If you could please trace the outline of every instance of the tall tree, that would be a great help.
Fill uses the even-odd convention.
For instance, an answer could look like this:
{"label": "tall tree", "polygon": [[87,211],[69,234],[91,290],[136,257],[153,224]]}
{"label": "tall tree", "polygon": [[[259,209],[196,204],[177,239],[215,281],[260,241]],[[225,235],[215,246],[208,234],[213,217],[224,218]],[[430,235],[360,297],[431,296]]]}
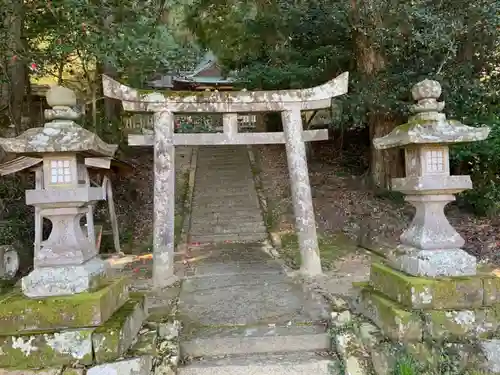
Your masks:
{"label": "tall tree", "polygon": [[[344,124],[348,126],[369,126],[372,139],[386,134],[407,116],[406,108],[410,99],[409,88],[421,78],[435,78],[442,82],[449,102],[447,109],[459,117],[477,115],[494,107],[482,104],[490,96],[494,79],[486,79],[500,63],[498,52],[500,4],[497,0],[481,0],[470,2],[419,0],[410,1],[396,0],[349,0],[300,0],[292,2],[281,0],[269,0],[267,8],[250,1],[222,0],[215,1],[197,0],[191,8],[190,25],[201,42],[222,57],[227,66],[239,69],[241,79],[249,86],[268,88],[306,87],[320,83],[347,69],[351,72],[350,91],[342,98],[344,109]],[[392,179],[402,172],[400,154],[372,150],[370,164],[373,183],[387,187]]]}
{"label": "tall tree", "polygon": [[16,131],[19,133],[22,119],[23,107],[26,84],[26,52],[23,37],[23,30],[25,14],[24,0],[14,0],[10,1],[4,0],[0,11],[3,23],[0,27],[0,38],[5,41],[5,49],[0,51],[0,67],[1,79],[0,106],[5,115],[4,121],[9,127],[11,123],[16,126]]}

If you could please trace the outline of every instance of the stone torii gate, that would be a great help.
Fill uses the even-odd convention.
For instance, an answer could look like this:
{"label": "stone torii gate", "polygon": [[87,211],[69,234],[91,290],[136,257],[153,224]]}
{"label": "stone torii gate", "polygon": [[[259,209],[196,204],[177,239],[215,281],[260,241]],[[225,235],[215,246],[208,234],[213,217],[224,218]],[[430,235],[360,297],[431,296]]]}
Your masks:
{"label": "stone torii gate", "polygon": [[[301,273],[311,276],[318,275],[322,272],[317,239],[316,225],[309,180],[305,146],[304,141],[328,140],[328,129],[303,131],[301,110],[317,110],[331,107],[331,98],[347,93],[348,87],[348,71],[328,82],[313,88],[293,90],[221,92],[207,92],[185,96],[179,96],[174,92],[165,94],[157,92],[142,94],[137,90],[121,84],[107,76],[103,76],[104,96],[111,98],[121,100],[125,111],[154,113],[154,130],[152,134],[130,135],[128,141],[131,146],[154,146],[154,224],[153,247],[153,283],[156,288],[161,288],[171,285],[176,279],[174,272],[174,201],[175,177],[174,159],[176,145],[240,145],[285,143],[290,177],[292,197],[301,258]],[[174,113],[223,113],[223,133],[174,134]],[[238,133],[237,114],[252,112],[281,112],[284,132]]]}

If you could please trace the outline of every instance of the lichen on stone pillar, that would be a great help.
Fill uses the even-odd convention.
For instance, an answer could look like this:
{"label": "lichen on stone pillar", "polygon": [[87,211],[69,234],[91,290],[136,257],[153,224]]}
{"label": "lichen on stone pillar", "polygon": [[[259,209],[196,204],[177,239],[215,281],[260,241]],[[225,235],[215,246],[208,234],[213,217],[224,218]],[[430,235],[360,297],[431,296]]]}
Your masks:
{"label": "lichen on stone pillar", "polygon": [[154,184],[153,261],[153,283],[155,288],[159,289],[167,287],[178,280],[174,273],[174,259],[175,241],[174,237],[175,217],[175,148],[173,143],[174,127],[174,114],[160,105],[164,99],[161,95],[151,94],[150,101],[156,100],[159,104],[155,109],[154,118]]}
{"label": "lichen on stone pillar", "polygon": [[291,188],[295,218],[295,223],[301,256],[301,265],[300,270],[302,274],[309,276],[315,276],[322,273],[321,262],[318,244],[315,218],[308,172],[305,146],[302,136],[303,127],[300,109],[299,108],[282,112],[282,118],[284,133]]}

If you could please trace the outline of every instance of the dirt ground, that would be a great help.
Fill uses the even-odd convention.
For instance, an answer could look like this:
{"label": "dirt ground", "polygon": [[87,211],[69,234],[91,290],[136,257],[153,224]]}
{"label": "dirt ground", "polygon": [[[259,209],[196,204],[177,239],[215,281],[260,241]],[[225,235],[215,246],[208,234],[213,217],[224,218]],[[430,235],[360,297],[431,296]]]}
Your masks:
{"label": "dirt ground", "polygon": [[[414,213],[413,207],[401,200],[377,194],[366,185],[366,178],[357,171],[346,171],[345,162],[340,163],[338,158],[331,157],[331,145],[316,148],[309,162],[310,179],[319,235],[342,235],[356,242],[360,233],[369,227],[383,243],[396,244],[400,235],[410,222]],[[285,232],[293,228],[294,219],[290,194],[285,150],[283,145],[255,147],[254,151],[259,161],[264,193],[272,209],[280,213],[275,223],[277,231]],[[452,224],[466,241],[465,250],[476,256],[483,262],[500,264],[497,235],[500,224],[499,219],[479,218],[469,213],[461,211],[456,205],[450,204],[447,208],[447,216]],[[370,262],[370,258],[363,250],[353,250],[339,257],[332,265],[330,274],[338,279],[341,274],[350,275],[350,279],[363,279],[367,274],[367,266]]]}

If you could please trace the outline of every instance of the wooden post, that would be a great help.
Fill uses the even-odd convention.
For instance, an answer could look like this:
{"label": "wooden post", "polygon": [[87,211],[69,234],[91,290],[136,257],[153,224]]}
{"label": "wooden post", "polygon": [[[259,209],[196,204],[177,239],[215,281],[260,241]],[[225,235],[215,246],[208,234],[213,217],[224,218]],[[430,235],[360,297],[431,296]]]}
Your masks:
{"label": "wooden post", "polygon": [[174,273],[174,231],[175,209],[175,170],[174,166],[175,150],[173,142],[174,126],[174,115],[171,111],[163,110],[154,113],[154,225],[153,248],[153,282],[155,290],[167,287],[178,280]]}
{"label": "wooden post", "polygon": [[[38,254],[40,251],[41,244],[43,237],[43,218],[41,214],[41,210],[39,207],[35,207],[35,216],[34,214],[35,222],[35,227],[34,250],[34,254]],[[36,167],[35,171],[35,190],[43,190],[43,171],[42,167]]]}
{"label": "wooden post", "polygon": [[296,223],[296,227],[301,255],[301,273],[310,276],[314,276],[322,273],[321,262],[319,252],[314,211],[313,206],[308,171],[305,146],[302,136],[302,121],[300,108],[296,108],[282,112],[283,127],[286,144],[287,159],[291,185],[291,189]]}

